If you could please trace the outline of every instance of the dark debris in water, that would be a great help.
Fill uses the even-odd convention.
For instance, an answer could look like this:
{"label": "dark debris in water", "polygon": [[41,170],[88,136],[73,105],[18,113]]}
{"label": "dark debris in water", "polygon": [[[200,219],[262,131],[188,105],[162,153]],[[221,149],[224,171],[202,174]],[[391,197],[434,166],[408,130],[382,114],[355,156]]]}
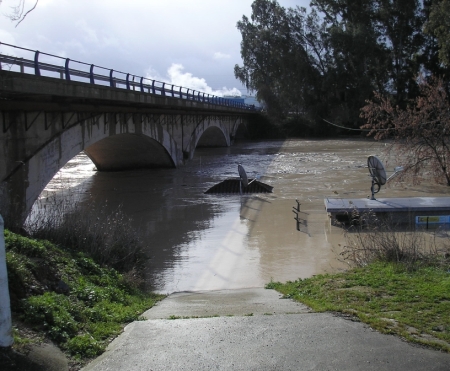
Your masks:
{"label": "dark debris in water", "polygon": [[[205,194],[240,194],[240,187],[241,179],[227,179],[215,185],[206,191]],[[273,187],[261,182],[255,180],[249,179],[249,185],[246,187],[242,187],[242,193],[246,194],[255,193],[272,193]]]}

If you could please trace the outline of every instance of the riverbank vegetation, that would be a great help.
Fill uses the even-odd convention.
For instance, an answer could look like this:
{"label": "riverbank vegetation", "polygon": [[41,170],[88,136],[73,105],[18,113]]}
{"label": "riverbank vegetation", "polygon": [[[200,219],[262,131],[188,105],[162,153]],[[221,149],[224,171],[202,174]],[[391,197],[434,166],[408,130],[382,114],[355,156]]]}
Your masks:
{"label": "riverbank vegetation", "polygon": [[347,230],[347,244],[343,250],[342,255],[352,268],[342,273],[320,275],[287,283],[271,282],[265,287],[278,290],[287,298],[291,298],[307,305],[317,312],[331,311],[363,322],[383,333],[396,335],[413,342],[450,352],[450,248],[449,237],[423,231],[409,230],[396,230],[392,222],[368,224],[352,227]]}
{"label": "riverbank vegetation", "polygon": [[76,370],[87,361],[101,354],[112,339],[121,333],[126,324],[139,319],[143,312],[150,308],[164,296],[143,292],[144,266],[148,256],[148,247],[142,239],[132,220],[120,208],[113,208],[106,202],[100,205],[92,202],[88,209],[82,207],[79,194],[71,190],[62,190],[56,193],[46,192],[36,203],[24,226],[18,231],[5,230],[6,257],[14,332],[14,343],[12,349],[0,352],[0,365],[6,369],[35,369],[36,365],[27,356],[31,348],[43,342],[51,342],[60,348],[72,365],[70,369]]}
{"label": "riverbank vegetation", "polygon": [[145,263],[147,247],[141,237],[138,230],[134,227],[132,219],[126,216],[121,207],[111,209],[106,201],[103,205],[97,205],[94,201],[87,210],[79,201],[76,194],[70,191],[63,191],[61,196],[51,195],[38,200],[26,222],[24,228],[27,234],[34,238],[48,240],[60,246],[65,246],[76,251],[85,253],[100,265],[113,268],[124,274],[133,275],[138,279],[138,273]]}
{"label": "riverbank vegetation", "polygon": [[448,134],[450,130],[450,103],[443,79],[431,78],[427,79],[420,77],[419,84],[420,96],[411,101],[406,108],[395,106],[389,97],[376,93],[374,99],[367,101],[367,105],[362,108],[361,117],[365,119],[367,123],[361,127],[370,131],[368,135],[373,135],[376,140],[389,140],[387,151],[392,151],[402,158],[404,169],[399,175],[398,181],[408,181],[418,185],[422,179],[433,178],[436,183],[450,185],[450,169],[448,165],[450,158],[450,140]]}
{"label": "riverbank vegetation", "polygon": [[[6,253],[14,331],[14,340],[13,351],[26,354],[28,345],[48,339],[57,345],[75,362],[83,362],[102,353],[109,342],[122,331],[125,324],[139,319],[142,313],[153,305],[164,296],[145,293],[139,289],[139,282],[136,278],[134,269],[121,273],[117,270],[96,262],[84,252],[69,245],[57,244],[44,240],[32,239],[5,230]],[[113,262],[123,261],[114,257]],[[120,268],[129,268],[119,263]],[[14,360],[10,355],[1,355]]]}
{"label": "riverbank vegetation", "polygon": [[[296,135],[308,128],[311,135],[322,135],[351,134],[352,131],[339,128],[358,129],[367,122],[359,115],[367,100],[374,98],[374,92],[388,98],[394,107],[406,108],[410,101],[420,96],[418,76],[441,78],[448,91],[450,76],[449,37],[450,1],[446,0],[357,1],[311,0],[309,9],[298,7],[285,9],[274,0],[254,0],[250,17],[244,16],[236,25],[242,36],[241,49],[242,65],[235,65],[235,76],[250,90],[256,92],[256,96],[264,105],[269,116],[281,125],[287,135]],[[338,126],[330,125],[324,119]]]}
{"label": "riverbank vegetation", "polygon": [[355,268],[343,273],[335,274],[319,275],[311,278],[284,283],[274,282],[270,283],[265,287],[275,289],[283,294],[285,298],[291,298],[307,305],[317,312],[331,311],[346,316],[351,319],[356,318],[383,333],[397,335],[410,341],[450,352],[450,274],[445,270],[435,267],[423,267],[413,271],[407,271],[402,265],[398,265],[391,262],[375,262],[366,266]]}

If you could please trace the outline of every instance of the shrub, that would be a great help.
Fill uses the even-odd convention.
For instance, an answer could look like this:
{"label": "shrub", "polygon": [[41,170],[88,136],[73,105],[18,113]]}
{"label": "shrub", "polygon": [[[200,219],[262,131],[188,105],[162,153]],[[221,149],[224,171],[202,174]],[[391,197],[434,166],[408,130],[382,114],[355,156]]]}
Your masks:
{"label": "shrub", "polygon": [[355,210],[350,219],[354,222],[345,231],[347,243],[341,254],[345,260],[357,266],[363,266],[376,261],[392,262],[404,265],[409,271],[422,266],[450,267],[450,245],[447,233],[440,229],[429,231],[418,229],[413,225],[402,225],[391,218],[379,219],[371,212],[359,215]]}
{"label": "shrub", "polygon": [[107,203],[101,207],[92,206],[88,209],[82,207],[76,200],[72,206],[67,199],[58,199],[54,196],[50,196],[34,209],[25,226],[26,231],[34,238],[49,240],[61,246],[85,253],[101,266],[106,265],[123,272],[142,269],[146,256],[146,247],[141,239],[137,230],[133,227],[132,220],[125,215],[121,207],[109,212]]}

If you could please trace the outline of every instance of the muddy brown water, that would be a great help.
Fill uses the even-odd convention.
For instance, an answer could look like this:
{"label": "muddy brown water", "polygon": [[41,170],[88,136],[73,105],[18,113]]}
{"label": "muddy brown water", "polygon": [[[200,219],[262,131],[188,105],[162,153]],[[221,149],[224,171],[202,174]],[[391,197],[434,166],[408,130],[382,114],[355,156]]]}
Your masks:
{"label": "muddy brown water", "polygon": [[[370,193],[370,179],[367,167],[367,156],[376,155],[387,164],[388,175],[398,163],[384,154],[385,144],[364,139],[294,140],[280,141],[239,142],[228,148],[198,148],[193,159],[179,169],[147,170],[106,173],[96,172],[88,158],[81,154],[68,163],[47,187],[45,192],[64,194],[76,195],[88,209],[94,200],[98,205],[105,202],[112,208],[122,205],[123,209],[133,220],[148,245],[149,259],[146,272],[147,287],[155,292],[168,293],[183,291],[211,290],[261,287],[271,280],[284,281],[309,277],[316,274],[337,272],[347,268],[347,264],[341,260],[339,254],[345,241],[342,229],[330,225],[324,206],[325,197],[367,197]],[[226,179],[238,177],[237,164],[242,163],[250,178],[259,176],[261,181],[274,187],[272,194],[230,195],[203,194],[212,186]],[[449,194],[448,187],[424,183],[419,186],[392,182],[381,190],[377,197],[440,196]],[[292,209],[297,199],[301,205],[300,218],[305,221],[298,232]]]}

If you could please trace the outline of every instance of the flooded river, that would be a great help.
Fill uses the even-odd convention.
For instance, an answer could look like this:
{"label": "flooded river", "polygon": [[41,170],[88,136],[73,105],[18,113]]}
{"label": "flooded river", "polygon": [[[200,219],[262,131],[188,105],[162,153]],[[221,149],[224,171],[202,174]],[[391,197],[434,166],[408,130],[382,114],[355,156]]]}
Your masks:
{"label": "flooded river", "polygon": [[[362,139],[340,139],[335,140],[295,140],[252,142],[239,142],[228,148],[200,148],[196,150],[195,158],[179,169],[150,170],[104,173],[94,171],[93,165],[86,156],[80,155],[67,164],[47,187],[49,192],[61,192],[61,187],[69,187],[80,196],[87,208],[94,199],[97,204],[106,201],[111,208],[121,205],[126,214],[132,217],[148,245],[150,259],[147,264],[146,281],[149,289],[163,293],[193,290],[208,290],[261,287],[271,280],[280,281],[293,280],[327,272],[336,272],[347,267],[339,258],[339,251],[345,242],[341,228],[331,226],[324,208],[324,197],[368,197],[371,183],[367,167],[367,156],[376,155],[385,162],[388,172],[398,164],[383,155],[384,144]],[[225,179],[238,177],[237,164],[243,164],[249,177],[259,176],[261,181],[274,187],[273,193],[248,195],[219,195],[203,194],[207,189]],[[418,186],[394,183],[381,189],[378,197],[430,196],[448,195],[448,187],[425,184]],[[296,204],[296,198],[301,204],[300,216],[305,222],[298,232],[292,209]]]}

